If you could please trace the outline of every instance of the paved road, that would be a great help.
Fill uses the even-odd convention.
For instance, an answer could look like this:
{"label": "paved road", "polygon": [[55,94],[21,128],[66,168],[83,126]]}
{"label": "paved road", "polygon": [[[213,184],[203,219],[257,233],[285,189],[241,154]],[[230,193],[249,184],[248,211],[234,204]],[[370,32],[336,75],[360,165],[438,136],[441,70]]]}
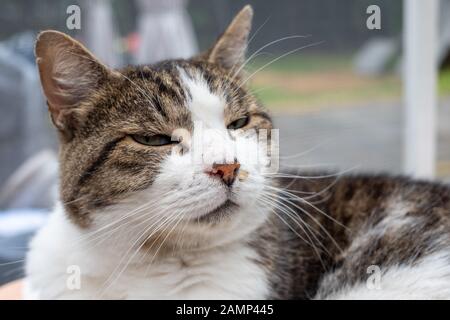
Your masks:
{"label": "paved road", "polygon": [[[372,104],[349,107],[330,108],[304,114],[283,114],[275,115],[275,124],[280,130],[280,152],[282,156],[281,162],[286,165],[305,166],[311,166],[324,165],[344,170],[358,167],[354,170],[401,173],[402,165],[402,109],[400,103],[386,103],[384,104]],[[440,175],[446,179],[450,178],[450,100],[441,103],[439,110],[438,166]]]}

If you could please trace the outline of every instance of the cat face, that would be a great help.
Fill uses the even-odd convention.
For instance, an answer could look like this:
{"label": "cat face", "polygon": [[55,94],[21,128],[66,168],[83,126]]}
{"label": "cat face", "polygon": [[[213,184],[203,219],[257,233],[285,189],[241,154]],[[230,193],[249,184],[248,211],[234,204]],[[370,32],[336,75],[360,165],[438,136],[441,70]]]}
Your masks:
{"label": "cat face", "polygon": [[167,245],[178,242],[191,247],[227,241],[244,235],[260,225],[266,217],[266,211],[258,200],[266,190],[268,183],[264,173],[269,160],[264,144],[258,138],[269,133],[272,126],[269,116],[245,87],[245,78],[241,70],[251,24],[252,10],[246,6],[209,51],[193,59],[165,61],[155,65],[112,70],[102,64],[78,42],[59,32],[49,31],[41,33],[36,44],[36,53],[42,84],[52,120],[59,132],[61,144],[60,156],[61,200],[70,218],[81,227],[96,229],[114,225],[127,234],[143,236],[139,242],[153,244],[165,238]]}

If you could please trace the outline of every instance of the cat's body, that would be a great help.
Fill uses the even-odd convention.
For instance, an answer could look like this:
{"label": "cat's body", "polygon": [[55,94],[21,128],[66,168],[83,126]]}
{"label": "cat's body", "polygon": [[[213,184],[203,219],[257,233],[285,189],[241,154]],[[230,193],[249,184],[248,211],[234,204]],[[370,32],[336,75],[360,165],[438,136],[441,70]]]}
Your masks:
{"label": "cat's body", "polygon": [[180,299],[351,298],[450,298],[450,188],[433,183],[417,182],[403,178],[368,176],[343,176],[336,174],[305,174],[277,172],[277,142],[270,139],[265,146],[260,138],[272,129],[271,117],[244,84],[249,80],[242,71],[252,12],[251,8],[245,7],[210,50],[189,60],[166,61],[155,65],[112,70],[103,65],[79,43],[61,33],[52,31],[41,33],[36,45],[36,53],[42,84],[51,116],[60,136],[60,201],[45,227],[40,230],[32,243],[27,259],[27,287],[31,297],[43,298]]}
{"label": "cat's body", "polygon": [[[292,200],[292,207],[304,222],[302,226],[295,224],[296,234],[289,227],[276,218],[280,235],[273,233],[268,225],[266,231],[260,232],[255,243],[260,243],[260,239],[268,239],[267,244],[259,250],[263,258],[263,265],[275,266],[267,273],[276,275],[271,279],[273,297],[287,299],[291,298],[344,299],[450,299],[450,187],[428,182],[418,182],[402,177],[362,175],[323,178],[321,174],[310,174],[311,178],[302,173],[301,178],[283,178],[281,184],[294,191],[316,195],[305,201]],[[314,245],[315,249],[296,236],[297,233]]]}

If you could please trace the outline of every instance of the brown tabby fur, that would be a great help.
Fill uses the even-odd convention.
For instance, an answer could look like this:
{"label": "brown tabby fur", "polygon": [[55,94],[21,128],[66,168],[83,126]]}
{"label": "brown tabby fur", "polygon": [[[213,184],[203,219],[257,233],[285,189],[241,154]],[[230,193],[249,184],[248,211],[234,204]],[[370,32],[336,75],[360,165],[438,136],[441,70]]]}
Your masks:
{"label": "brown tabby fur", "polygon": [[[289,227],[276,217],[272,215],[272,221],[261,228],[252,242],[259,250],[261,258],[260,262],[272,276],[273,298],[289,299],[296,298],[324,298],[346,285],[353,285],[364,282],[368,279],[367,267],[373,265],[380,266],[382,270],[394,265],[413,265],[426,256],[443,249],[450,248],[450,188],[445,185],[423,181],[415,181],[405,177],[395,177],[384,175],[359,175],[334,177],[316,178],[328,175],[322,172],[312,173],[304,173],[292,172],[302,178],[282,178],[278,185],[299,192],[311,192],[314,196],[308,200],[310,204],[294,200],[288,205],[298,218],[290,219],[283,215],[284,219],[289,223]],[[393,206],[400,203],[407,203],[406,212],[399,219],[413,218],[413,224],[406,223],[398,228],[394,225],[380,228],[383,223],[392,216]],[[304,221],[302,228],[295,221],[300,219]],[[300,238],[298,234],[315,245],[310,245]],[[305,231],[305,225],[309,225],[310,231]],[[328,236],[319,224],[328,232]]]}

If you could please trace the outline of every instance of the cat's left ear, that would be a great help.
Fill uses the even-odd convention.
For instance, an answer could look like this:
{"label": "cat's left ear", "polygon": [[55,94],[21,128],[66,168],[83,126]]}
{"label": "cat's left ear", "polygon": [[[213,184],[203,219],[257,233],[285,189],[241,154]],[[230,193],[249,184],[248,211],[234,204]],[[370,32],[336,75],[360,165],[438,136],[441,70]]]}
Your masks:
{"label": "cat's left ear", "polygon": [[251,29],[253,13],[253,8],[249,5],[247,5],[237,14],[226,30],[218,39],[212,48],[208,51],[208,61],[217,64],[226,69],[230,69],[239,68],[244,63],[248,42],[249,34]]}
{"label": "cat's left ear", "polygon": [[86,110],[83,110],[83,102],[89,98],[106,80],[112,77],[113,72],[108,68],[97,60],[82,44],[68,36],[60,32],[51,30],[40,33],[36,42],[35,51],[37,64],[39,71],[42,87],[47,100],[49,111],[54,124],[68,138],[81,120]]}

